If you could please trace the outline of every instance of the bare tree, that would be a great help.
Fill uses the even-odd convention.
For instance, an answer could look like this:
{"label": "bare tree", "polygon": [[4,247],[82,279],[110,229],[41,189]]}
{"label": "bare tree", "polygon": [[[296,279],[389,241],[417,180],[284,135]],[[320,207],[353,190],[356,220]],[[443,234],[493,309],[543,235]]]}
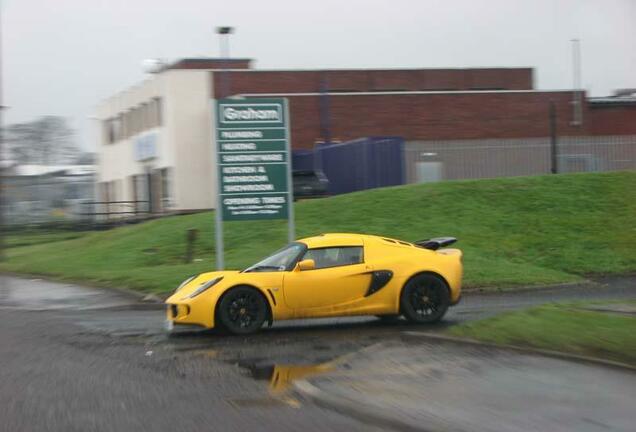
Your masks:
{"label": "bare tree", "polygon": [[45,116],[30,122],[9,125],[6,130],[6,143],[10,158],[19,163],[26,164],[41,164],[48,165],[66,163],[71,162],[80,152],[74,142],[74,132],[63,117],[53,116]]}

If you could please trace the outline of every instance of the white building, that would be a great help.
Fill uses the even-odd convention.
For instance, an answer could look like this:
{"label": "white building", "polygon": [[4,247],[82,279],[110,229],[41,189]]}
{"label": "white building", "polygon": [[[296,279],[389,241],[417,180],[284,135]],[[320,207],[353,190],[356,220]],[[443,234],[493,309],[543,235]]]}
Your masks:
{"label": "white building", "polygon": [[[97,201],[108,203],[103,213],[119,216],[215,208],[216,201],[216,158],[214,148],[213,100],[228,96],[286,98],[288,102],[291,146],[293,150],[312,150],[318,142],[350,141],[363,137],[401,137],[404,141],[405,180],[411,182],[550,173],[551,165],[550,124],[547,114],[549,106],[554,103],[558,115],[556,126],[562,170],[632,169],[634,159],[634,107],[628,96],[585,102],[584,125],[574,124],[566,113],[572,112],[572,91],[540,91],[533,88],[533,70],[529,68],[280,70],[253,70],[248,59],[217,59],[201,58],[181,60],[163,67],[143,82],[104,101],[97,107],[96,116],[100,125],[97,174]],[[333,164],[334,169],[343,170],[366,163],[367,157],[349,155],[344,164]],[[389,170],[400,170],[390,166],[388,160],[383,160]],[[332,185],[339,177],[331,174]],[[589,150],[595,142],[599,150]]]}
{"label": "white building", "polygon": [[216,201],[214,182],[214,174],[211,169],[215,164],[212,140],[211,70],[222,68],[243,69],[249,67],[250,59],[185,59],[173,64],[163,67],[140,84],[130,88],[104,101],[97,106],[95,116],[99,124],[99,132],[97,176],[97,194],[100,201],[114,203],[109,206],[115,213],[117,206],[155,212],[207,209],[213,208]]}

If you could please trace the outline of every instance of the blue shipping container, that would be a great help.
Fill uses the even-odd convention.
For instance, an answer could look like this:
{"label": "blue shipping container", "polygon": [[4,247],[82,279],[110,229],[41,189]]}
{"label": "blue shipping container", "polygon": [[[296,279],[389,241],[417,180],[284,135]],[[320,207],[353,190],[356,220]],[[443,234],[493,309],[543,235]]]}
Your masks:
{"label": "blue shipping container", "polygon": [[315,168],[314,163],[314,150],[294,150],[292,153],[292,170],[297,171],[301,171],[312,170]]}
{"label": "blue shipping container", "polygon": [[404,139],[399,137],[371,137],[358,139],[340,144],[318,146],[314,151],[313,162],[314,168],[323,170],[329,181],[329,194],[334,195],[375,188],[405,184],[404,151]]}

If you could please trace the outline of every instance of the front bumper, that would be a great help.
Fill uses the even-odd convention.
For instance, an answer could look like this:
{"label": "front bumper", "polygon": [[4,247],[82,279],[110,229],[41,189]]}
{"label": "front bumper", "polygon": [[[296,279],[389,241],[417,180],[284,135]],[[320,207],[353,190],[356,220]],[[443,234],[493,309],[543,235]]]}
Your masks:
{"label": "front bumper", "polygon": [[167,304],[166,313],[167,319],[173,321],[177,324],[181,320],[186,319],[190,313],[190,308],[188,305],[180,304]]}
{"label": "front bumper", "polygon": [[204,310],[200,307],[192,307],[197,305],[195,305],[176,303],[166,303],[166,320],[171,322],[175,325],[192,325],[207,328],[213,328],[213,323],[210,318],[211,312]]}
{"label": "front bumper", "polygon": [[462,296],[461,291],[459,295],[454,301],[451,301],[451,306],[455,306],[455,305],[459,304],[462,298]]}

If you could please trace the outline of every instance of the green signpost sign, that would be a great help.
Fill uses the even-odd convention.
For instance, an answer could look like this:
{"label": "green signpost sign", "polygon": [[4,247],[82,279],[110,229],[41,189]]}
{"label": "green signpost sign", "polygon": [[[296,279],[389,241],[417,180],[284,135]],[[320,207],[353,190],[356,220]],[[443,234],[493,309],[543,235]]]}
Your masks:
{"label": "green signpost sign", "polygon": [[[222,231],[222,222],[263,219],[288,219],[290,241],[294,239],[293,203],[287,99],[250,98],[246,99],[217,99],[215,109],[216,137],[216,150],[218,171],[217,242],[222,244],[222,239],[218,237]],[[217,257],[223,253],[217,246]],[[216,264],[222,266],[222,260]]]}

